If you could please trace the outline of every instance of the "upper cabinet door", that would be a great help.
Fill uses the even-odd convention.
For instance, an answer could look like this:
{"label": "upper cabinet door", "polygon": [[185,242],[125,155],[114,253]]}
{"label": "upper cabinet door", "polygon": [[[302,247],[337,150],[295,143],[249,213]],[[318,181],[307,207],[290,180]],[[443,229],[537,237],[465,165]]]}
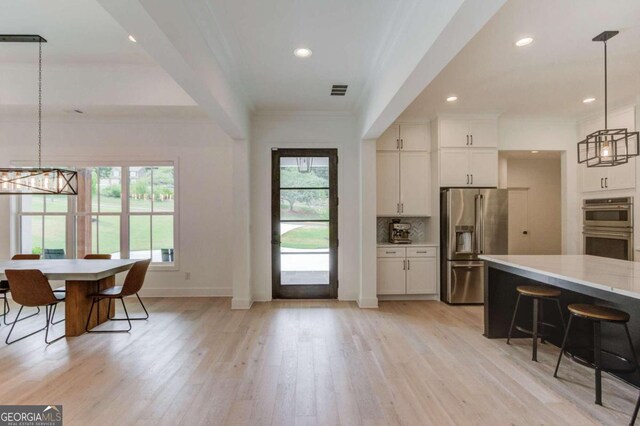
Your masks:
{"label": "upper cabinet door", "polygon": [[617,189],[633,189],[636,185],[636,158],[631,158],[627,164],[607,168],[608,170],[608,174],[605,178],[605,188],[610,190]]}
{"label": "upper cabinet door", "polygon": [[494,149],[479,149],[475,150],[469,150],[469,171],[471,175],[471,186],[482,187],[497,187],[498,183],[498,151]]}
{"label": "upper cabinet door", "polygon": [[589,192],[600,191],[604,190],[605,180],[607,173],[605,168],[598,168],[594,167],[590,168],[585,165],[578,165],[582,170],[582,192]]}
{"label": "upper cabinet door", "polygon": [[400,130],[400,126],[396,124],[393,124],[383,133],[377,141],[377,151],[395,151],[399,149]]}
{"label": "upper cabinet door", "polygon": [[444,149],[440,151],[440,187],[459,187],[468,186],[470,182],[469,169],[469,163],[468,150],[464,149]]}
{"label": "upper cabinet door", "polygon": [[431,157],[430,153],[424,152],[402,152],[400,155],[400,193],[401,215],[406,216],[431,216],[432,212],[431,205],[431,183],[430,168]]}
{"label": "upper cabinet door", "polygon": [[470,120],[468,125],[470,138],[470,147],[477,148],[494,148],[498,147],[498,133],[497,120],[491,119],[477,119],[475,120]]}
{"label": "upper cabinet door", "polygon": [[400,124],[400,131],[401,149],[404,151],[430,151],[430,136],[428,130],[428,126],[423,124]]}
{"label": "upper cabinet door", "polygon": [[469,129],[467,120],[459,120],[443,119],[439,121],[439,131],[440,147],[470,147]]}
{"label": "upper cabinet door", "polygon": [[380,216],[391,216],[398,215],[399,211],[400,172],[399,167],[400,163],[399,158],[400,154],[397,152],[381,152],[377,153],[377,213]]}

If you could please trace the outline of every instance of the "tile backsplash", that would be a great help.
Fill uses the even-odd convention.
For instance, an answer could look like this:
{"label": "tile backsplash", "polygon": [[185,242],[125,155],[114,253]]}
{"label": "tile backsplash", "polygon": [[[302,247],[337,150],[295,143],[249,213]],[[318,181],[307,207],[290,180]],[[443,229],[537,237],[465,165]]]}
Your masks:
{"label": "tile backsplash", "polygon": [[[427,225],[426,220],[428,219],[421,217],[403,217],[397,219],[400,219],[402,223],[409,223],[411,226],[410,235],[409,237],[413,243],[423,243],[428,242],[426,231]],[[389,243],[389,225],[394,218],[388,217],[377,217],[377,243]]]}

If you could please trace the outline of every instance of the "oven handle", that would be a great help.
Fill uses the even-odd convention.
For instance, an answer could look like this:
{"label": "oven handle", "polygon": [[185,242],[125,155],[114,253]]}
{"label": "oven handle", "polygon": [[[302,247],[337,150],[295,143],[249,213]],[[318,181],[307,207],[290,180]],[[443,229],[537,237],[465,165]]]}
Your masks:
{"label": "oven handle", "polygon": [[621,237],[625,239],[628,239],[632,237],[632,233],[628,232],[620,232],[598,231],[592,231],[588,230],[590,231],[583,231],[583,235],[590,236],[594,236],[615,237]]}
{"label": "oven handle", "polygon": [[631,206],[629,205],[607,205],[605,206],[583,206],[582,209],[586,211],[601,211],[622,210],[630,210]]}

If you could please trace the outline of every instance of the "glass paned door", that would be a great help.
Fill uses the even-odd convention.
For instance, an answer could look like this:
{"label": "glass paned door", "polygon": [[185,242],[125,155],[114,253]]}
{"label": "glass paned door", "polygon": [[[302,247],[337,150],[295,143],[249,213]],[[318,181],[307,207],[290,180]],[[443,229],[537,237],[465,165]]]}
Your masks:
{"label": "glass paned door", "polygon": [[272,156],[272,249],[273,293],[275,298],[337,298],[337,292],[337,149],[274,149]]}

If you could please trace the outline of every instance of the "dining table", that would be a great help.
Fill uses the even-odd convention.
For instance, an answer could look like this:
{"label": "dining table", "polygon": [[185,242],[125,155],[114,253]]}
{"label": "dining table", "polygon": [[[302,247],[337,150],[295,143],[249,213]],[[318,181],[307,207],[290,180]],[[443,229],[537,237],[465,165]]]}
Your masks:
{"label": "dining table", "polygon": [[[73,259],[44,259],[40,260],[0,260],[0,280],[6,280],[5,269],[36,269],[41,271],[49,281],[65,281],[65,333],[67,337],[78,336],[84,333],[92,302],[92,295],[107,288],[115,286],[117,274],[128,271],[136,261],[128,259],[97,260]],[[106,321],[115,314],[115,304],[111,304],[110,310],[108,300],[102,300],[97,304],[98,308],[94,310],[88,325],[90,329]]]}

